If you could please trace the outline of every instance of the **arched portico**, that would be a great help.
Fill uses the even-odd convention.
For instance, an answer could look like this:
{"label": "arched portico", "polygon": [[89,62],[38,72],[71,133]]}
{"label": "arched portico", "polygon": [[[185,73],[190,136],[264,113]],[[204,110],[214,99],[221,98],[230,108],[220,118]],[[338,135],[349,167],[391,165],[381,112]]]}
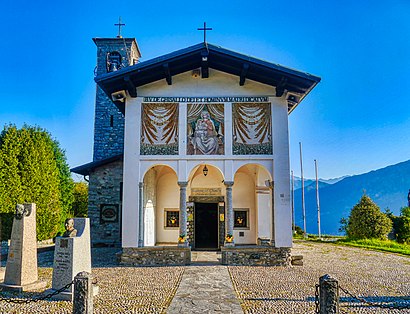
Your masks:
{"label": "arched portico", "polygon": [[224,245],[225,237],[225,201],[226,191],[223,171],[212,163],[199,163],[192,167],[188,177],[187,188],[187,233],[189,245],[194,249],[217,249]]}
{"label": "arched portico", "polygon": [[270,189],[270,182],[272,182],[272,176],[266,168],[262,164],[247,163],[238,168],[234,175],[233,196],[234,232],[235,244],[269,244],[272,237],[272,231],[271,227],[272,217],[272,189]]}
{"label": "arched portico", "polygon": [[160,244],[177,244],[179,229],[179,194],[178,179],[175,170],[168,165],[162,164],[157,164],[148,169],[145,173],[143,177],[142,209],[143,213],[142,218],[143,223],[142,227],[143,233],[143,246],[152,246]]}

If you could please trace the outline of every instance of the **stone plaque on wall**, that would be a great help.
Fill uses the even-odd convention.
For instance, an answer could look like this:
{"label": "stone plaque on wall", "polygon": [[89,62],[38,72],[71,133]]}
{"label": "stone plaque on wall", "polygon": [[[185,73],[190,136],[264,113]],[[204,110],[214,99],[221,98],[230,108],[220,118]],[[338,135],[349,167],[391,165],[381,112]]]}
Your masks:
{"label": "stone plaque on wall", "polygon": [[221,188],[192,188],[191,191],[191,196],[220,196],[221,194]]}
{"label": "stone plaque on wall", "polygon": [[117,204],[101,204],[100,207],[100,223],[117,223],[119,219],[119,205]]}

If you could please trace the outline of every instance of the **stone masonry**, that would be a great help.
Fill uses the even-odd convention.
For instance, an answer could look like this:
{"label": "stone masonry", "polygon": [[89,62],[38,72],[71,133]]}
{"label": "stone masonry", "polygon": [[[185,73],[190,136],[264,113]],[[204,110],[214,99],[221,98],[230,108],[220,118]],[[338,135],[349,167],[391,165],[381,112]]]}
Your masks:
{"label": "stone masonry", "polygon": [[238,246],[234,247],[221,247],[222,255],[222,265],[232,265],[255,266],[291,266],[291,248],[279,248],[263,246]]}
{"label": "stone masonry", "polygon": [[125,266],[178,266],[189,265],[191,262],[191,252],[190,248],[186,247],[162,246],[158,246],[154,247],[128,248],[123,248],[121,253],[117,254],[119,264]]}
{"label": "stone masonry", "polygon": [[[105,93],[97,85],[95,108],[94,135],[94,146],[93,161],[100,160],[123,153],[124,145],[124,116]],[[139,51],[134,39],[128,38],[94,38],[94,41],[97,46],[97,58],[96,75],[107,73],[107,57],[109,53],[116,52],[121,55],[121,62],[123,67],[135,64],[140,56]]]}
{"label": "stone masonry", "polygon": [[[120,246],[121,242],[121,195],[122,171],[123,165],[122,161],[118,161],[101,166],[89,174],[89,205],[88,210],[91,226],[91,240],[93,245],[101,243],[111,245]],[[94,142],[93,161],[97,161],[121,154],[123,153],[124,145],[124,116],[106,94],[97,85],[95,105],[94,136]],[[97,47],[97,63],[95,75],[100,75],[108,72],[107,65],[107,59],[110,53],[118,53],[121,57],[119,68],[125,67],[137,63],[140,54],[138,46],[134,38],[94,38],[93,40]],[[104,206],[111,206],[118,214],[111,221],[102,219],[101,212]]]}
{"label": "stone masonry", "polygon": [[[98,168],[91,173],[89,177],[89,198],[88,217],[90,218],[91,230],[91,240],[93,245],[102,243],[116,246],[120,246],[121,242],[121,210],[122,204],[121,197],[121,188],[123,169],[123,161],[117,161]],[[113,205],[118,208],[117,219],[112,222],[107,222],[101,219],[101,205]]]}

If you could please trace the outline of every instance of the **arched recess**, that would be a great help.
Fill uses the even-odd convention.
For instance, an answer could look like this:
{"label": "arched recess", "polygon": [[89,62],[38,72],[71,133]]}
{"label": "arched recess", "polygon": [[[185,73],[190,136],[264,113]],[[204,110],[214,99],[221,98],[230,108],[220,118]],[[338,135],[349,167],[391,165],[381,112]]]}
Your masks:
{"label": "arched recess", "polygon": [[187,229],[188,241],[193,249],[217,249],[223,246],[225,234],[225,221],[219,217],[224,217],[224,206],[225,192],[224,177],[222,172],[216,165],[208,164],[198,164],[193,167],[188,177],[188,189],[187,187],[188,203],[187,210],[188,216]]}
{"label": "arched recess", "polygon": [[[179,187],[177,181],[177,174],[170,166],[158,164],[151,167],[145,174],[143,178],[144,193],[143,194],[144,226],[144,246],[151,246],[170,243],[177,244],[179,229],[178,225],[179,219]],[[167,224],[167,216],[177,219],[173,224]]]}
{"label": "arched recess", "polygon": [[271,190],[269,187],[272,177],[268,170],[263,166],[259,164],[245,164],[236,171],[234,176],[233,195],[234,223],[234,238],[236,244],[258,244],[262,241],[269,241],[271,234],[271,213],[272,203]]}

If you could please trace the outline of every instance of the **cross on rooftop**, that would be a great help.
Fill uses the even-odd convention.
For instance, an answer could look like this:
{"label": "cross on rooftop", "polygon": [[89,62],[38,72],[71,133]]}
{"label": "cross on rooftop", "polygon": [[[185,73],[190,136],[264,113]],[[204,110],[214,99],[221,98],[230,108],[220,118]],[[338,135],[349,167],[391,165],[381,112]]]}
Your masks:
{"label": "cross on rooftop", "polygon": [[117,38],[122,38],[121,33],[121,27],[127,25],[121,22],[121,17],[119,17],[119,23],[113,24],[116,26],[118,26],[118,33]]}
{"label": "cross on rooftop", "polygon": [[204,22],[204,26],[203,28],[199,28],[196,30],[200,30],[204,31],[204,42],[206,45],[206,31],[208,30],[212,30],[212,28],[207,28],[206,26],[206,22]]}

